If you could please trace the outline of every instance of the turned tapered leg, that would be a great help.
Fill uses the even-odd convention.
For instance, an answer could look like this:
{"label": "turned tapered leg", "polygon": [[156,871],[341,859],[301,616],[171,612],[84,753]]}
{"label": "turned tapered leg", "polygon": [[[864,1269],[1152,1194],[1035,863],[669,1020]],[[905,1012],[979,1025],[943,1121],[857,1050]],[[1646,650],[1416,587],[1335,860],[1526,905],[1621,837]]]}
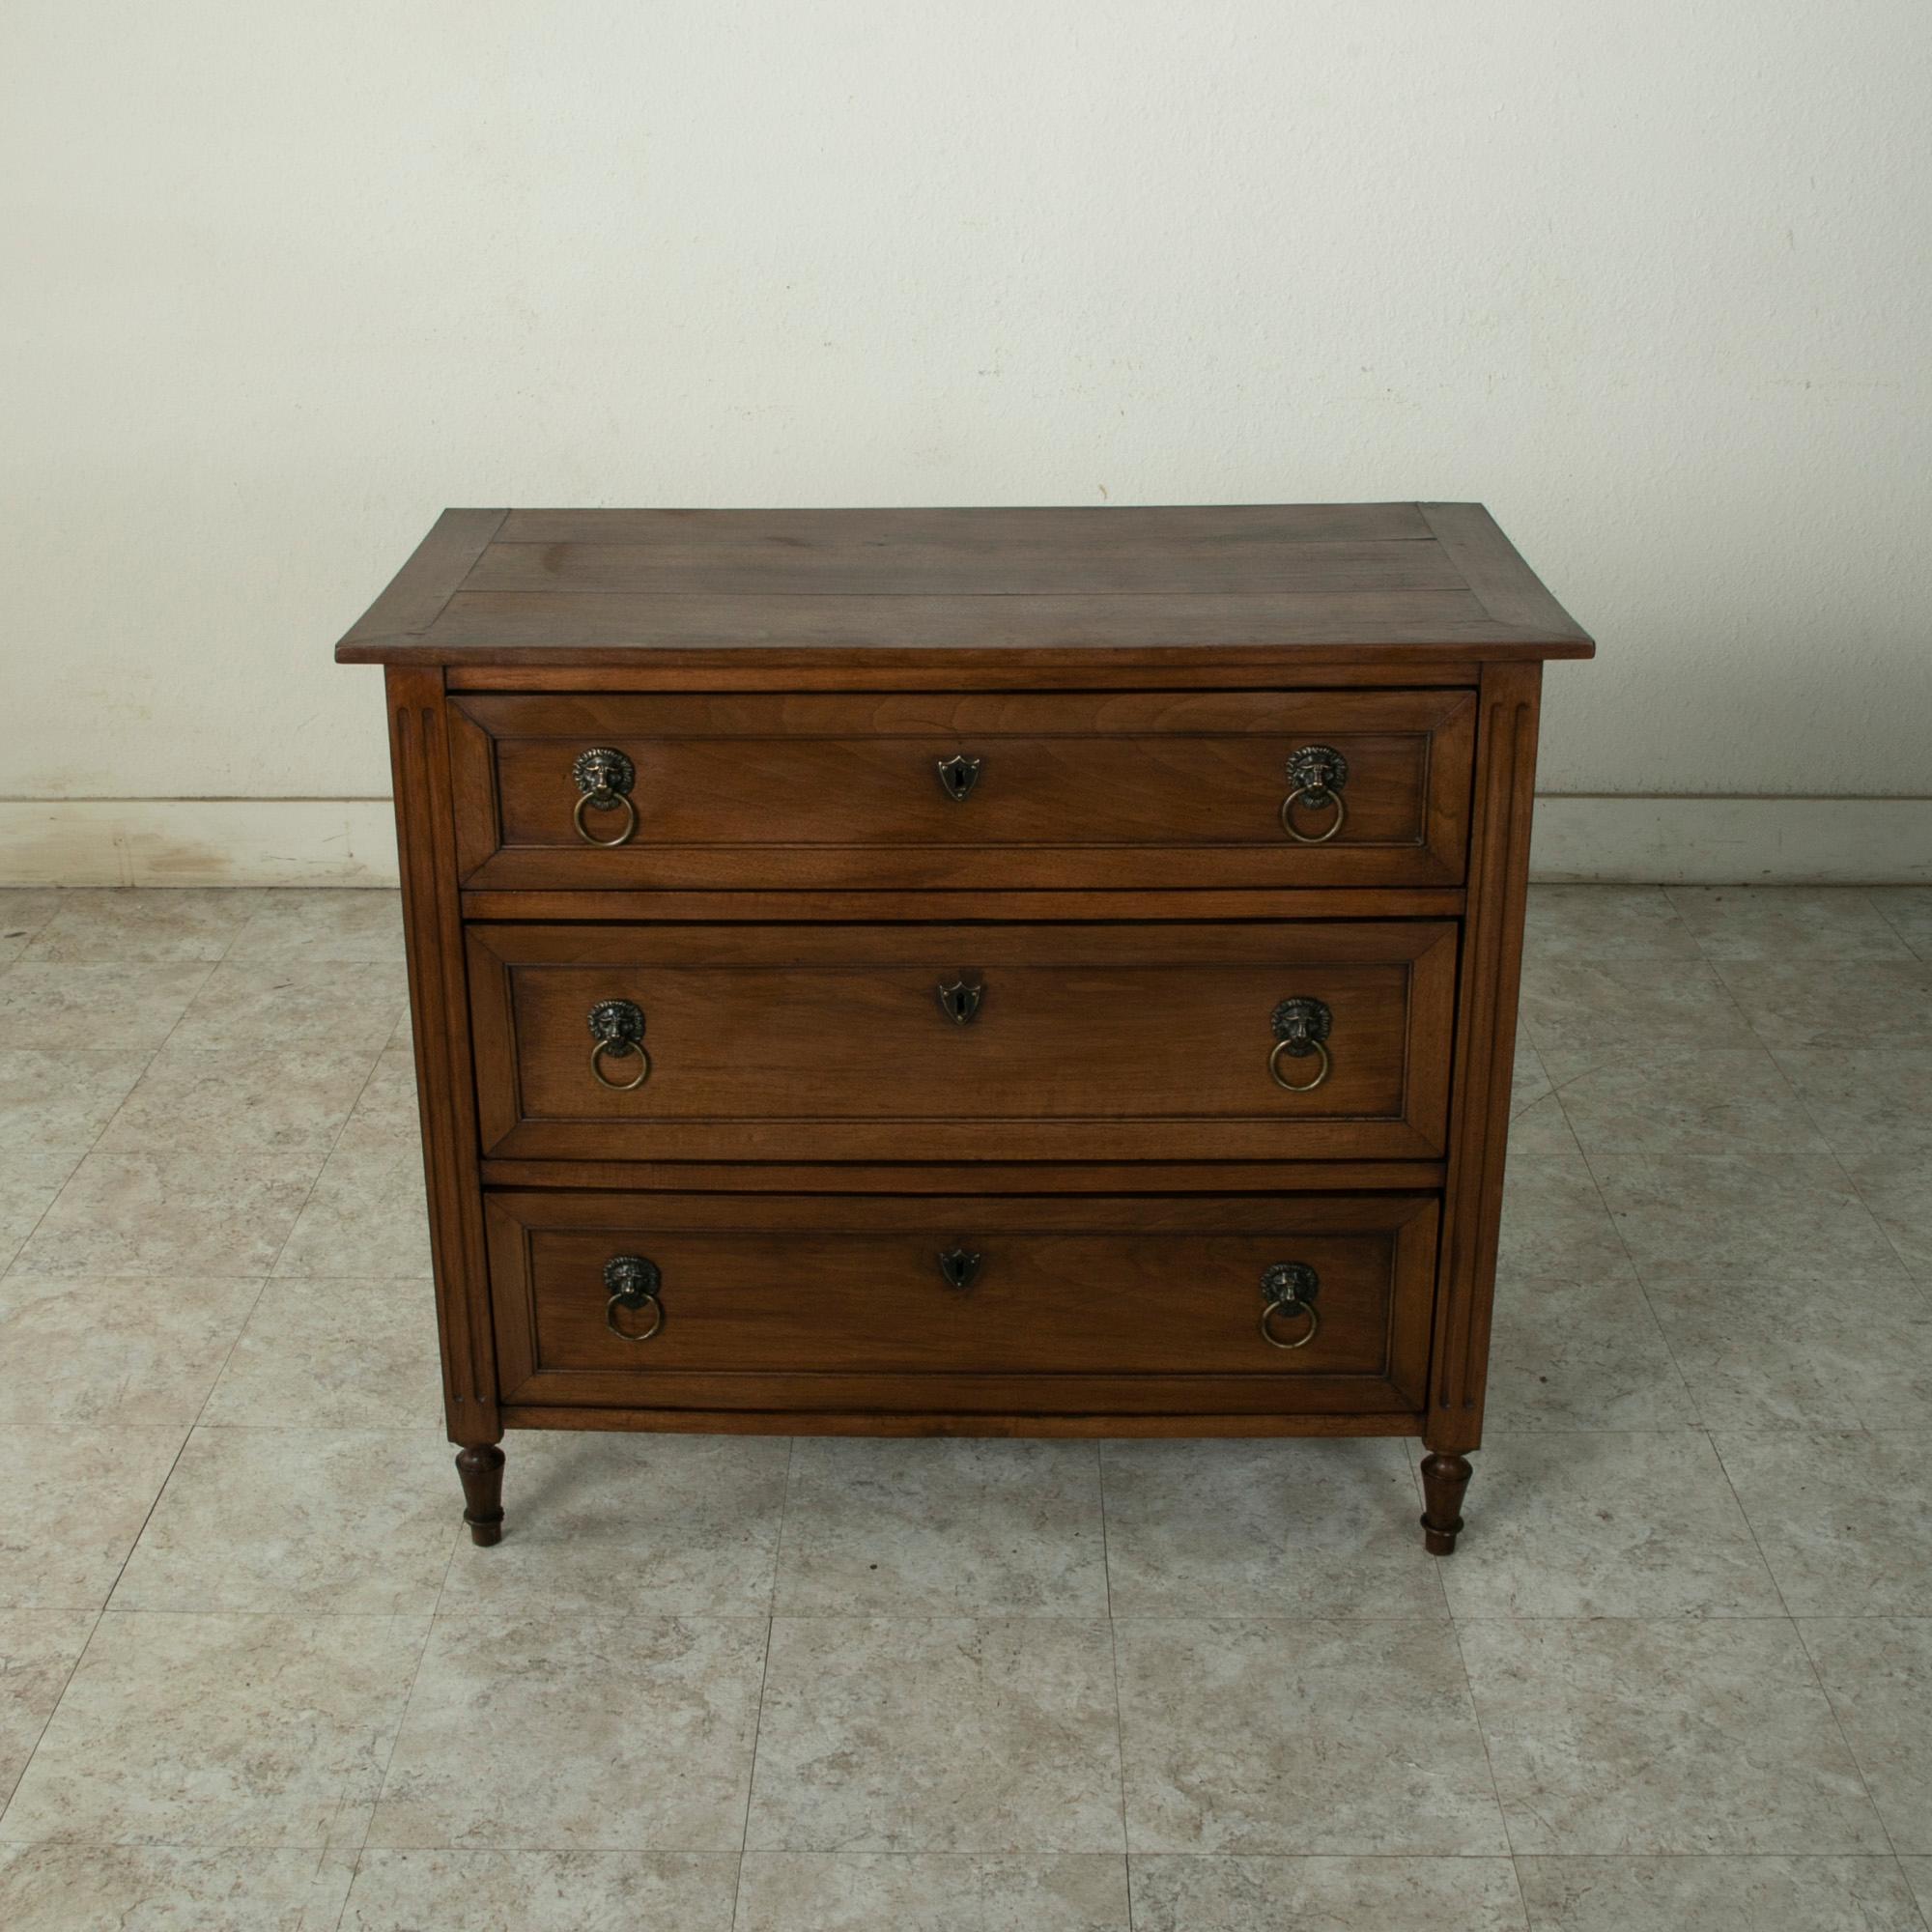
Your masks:
{"label": "turned tapered leg", "polygon": [[455,1459],[465,1496],[465,1516],[474,1544],[485,1548],[498,1543],[504,1514],[501,1507],[502,1475],[505,1460],[503,1451],[495,1443],[462,1447]]}
{"label": "turned tapered leg", "polygon": [[1455,1551],[1457,1535],[1464,1526],[1459,1510],[1471,1474],[1471,1464],[1464,1456],[1431,1452],[1421,1463],[1426,1508],[1420,1520],[1425,1531],[1425,1547],[1430,1553],[1443,1555]]}

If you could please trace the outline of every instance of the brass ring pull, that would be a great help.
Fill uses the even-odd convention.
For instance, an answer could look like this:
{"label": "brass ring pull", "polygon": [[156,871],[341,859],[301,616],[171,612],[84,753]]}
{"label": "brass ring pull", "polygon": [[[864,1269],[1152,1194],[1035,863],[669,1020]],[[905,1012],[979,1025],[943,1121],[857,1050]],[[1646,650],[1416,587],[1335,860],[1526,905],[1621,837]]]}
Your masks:
{"label": "brass ring pull", "polygon": [[[639,1255],[619,1255],[611,1257],[603,1266],[603,1285],[611,1292],[605,1314],[607,1328],[619,1339],[636,1344],[649,1341],[664,1324],[664,1310],[660,1295],[662,1273],[655,1262]],[[615,1316],[619,1306],[635,1313],[648,1307],[651,1313],[650,1326],[638,1332],[619,1326]]]}
{"label": "brass ring pull", "polygon": [[[1296,1094],[1311,1092],[1324,1083],[1331,1070],[1332,1063],[1325,1045],[1314,1038],[1300,1043],[1293,1037],[1278,1039],[1267,1058],[1268,1072],[1276,1084],[1285,1091]],[[1281,1069],[1281,1057],[1298,1044],[1302,1045],[1316,1057],[1318,1064],[1314,1077],[1309,1082],[1297,1084],[1286,1078]]]}
{"label": "brass ring pull", "polygon": [[[644,1084],[651,1072],[651,1061],[647,1050],[640,1041],[606,1038],[598,1040],[593,1047],[590,1058],[591,1071],[600,1084],[612,1092],[630,1092]],[[611,1080],[603,1069],[603,1061],[606,1054],[615,1053],[620,1056],[635,1051],[639,1063],[639,1071],[628,1081]]]}
{"label": "brass ring pull", "polygon": [[[1317,1310],[1311,1302],[1284,1300],[1267,1303],[1260,1319],[1260,1330],[1264,1340],[1277,1349],[1292,1350],[1305,1347],[1313,1341],[1319,1332],[1320,1321]],[[1272,1322],[1277,1315],[1290,1313],[1306,1315],[1308,1326],[1301,1335],[1292,1340],[1283,1340],[1273,1331]]]}
{"label": "brass ring pull", "polygon": [[[597,747],[582,752],[573,762],[571,776],[581,794],[572,815],[577,834],[583,841],[599,847],[614,847],[628,842],[638,827],[638,814],[630,795],[636,781],[636,764],[623,751],[611,747]],[[621,807],[624,813],[623,827],[613,838],[599,838],[588,830],[584,815],[587,807],[608,812]]]}
{"label": "brass ring pull", "polygon": [[[1311,785],[1302,785],[1291,792],[1283,802],[1280,812],[1284,832],[1294,841],[1314,845],[1329,842],[1339,834],[1345,824],[1347,815],[1345,803],[1339,791]],[[1327,829],[1318,835],[1310,836],[1299,831],[1293,823],[1292,813],[1296,801],[1305,797],[1311,799],[1317,807],[1324,803],[1333,807],[1334,815]]]}
{"label": "brass ring pull", "polygon": [[[1321,1287],[1318,1271],[1303,1262],[1276,1262],[1264,1268],[1261,1280],[1263,1310],[1260,1320],[1260,1334],[1271,1346],[1288,1351],[1307,1347],[1318,1335],[1321,1321],[1314,1302]],[[1306,1331],[1291,1339],[1284,1339],[1275,1329],[1276,1317],[1306,1316]]]}
{"label": "brass ring pull", "polygon": [[[1296,750],[1286,762],[1286,776],[1290,790],[1279,810],[1283,832],[1293,841],[1311,845],[1328,842],[1337,837],[1346,822],[1347,813],[1342,792],[1349,779],[1349,763],[1341,752],[1330,746],[1311,743]],[[1332,805],[1334,815],[1327,829],[1317,835],[1303,834],[1292,821],[1296,802],[1305,800],[1313,810]]]}
{"label": "brass ring pull", "polygon": [[[635,805],[626,793],[614,791],[600,792],[592,791],[581,795],[574,809],[573,821],[580,838],[594,846],[611,847],[624,845],[637,830],[638,816]],[[584,816],[586,809],[592,807],[605,810],[621,808],[625,815],[625,823],[614,838],[599,838],[587,829]]]}
{"label": "brass ring pull", "polygon": [[[586,1017],[594,1044],[590,1056],[590,1068],[597,1082],[612,1092],[630,1092],[642,1085],[650,1076],[653,1065],[643,1042],[646,1016],[637,1003],[622,999],[609,999],[596,1002]],[[613,1054],[620,1059],[634,1050],[639,1063],[634,1078],[614,1081],[604,1070],[605,1057]]]}
{"label": "brass ring pull", "polygon": [[[1276,1040],[1266,1060],[1267,1072],[1278,1087],[1292,1094],[1312,1092],[1326,1082],[1331,1070],[1331,1059],[1324,1044],[1333,1027],[1332,1011],[1322,1001],[1305,996],[1296,996],[1282,1000],[1271,1013],[1270,1024]],[[1296,1083],[1285,1076],[1282,1065],[1284,1056],[1298,1060],[1312,1056],[1318,1062],[1314,1075],[1308,1082]]]}
{"label": "brass ring pull", "polygon": [[[620,1293],[611,1294],[607,1304],[606,1315],[607,1326],[612,1334],[629,1343],[639,1344],[649,1341],[663,1326],[664,1315],[663,1304],[654,1293],[636,1297]],[[639,1309],[648,1306],[652,1313],[651,1326],[639,1332],[628,1331],[617,1323],[614,1313],[620,1306],[630,1309]]]}

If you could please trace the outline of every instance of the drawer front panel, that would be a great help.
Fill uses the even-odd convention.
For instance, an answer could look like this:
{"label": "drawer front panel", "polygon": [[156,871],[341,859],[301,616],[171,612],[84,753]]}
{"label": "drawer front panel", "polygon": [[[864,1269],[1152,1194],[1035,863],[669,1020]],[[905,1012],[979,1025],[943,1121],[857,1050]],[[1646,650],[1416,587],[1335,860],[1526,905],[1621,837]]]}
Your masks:
{"label": "drawer front panel", "polygon": [[[655,1406],[1104,1410],[1387,1410],[1420,1406],[1436,1224],[1435,1202],[1425,1196],[1150,1198],[795,1197],[510,1193],[488,1198],[494,1304],[506,1401]],[[647,1264],[652,1298],[611,1306],[610,1266],[624,1256]],[[1268,1309],[1282,1264],[1300,1268],[1294,1296]]]}
{"label": "drawer front panel", "polygon": [[[469,944],[483,1151],[495,1157],[652,1160],[1430,1158],[1443,1151],[1456,941],[1452,923],[1368,923],[813,926],[471,926]],[[590,1015],[609,1002],[624,1003],[643,1049],[622,1040],[597,1057]],[[1290,1001],[1326,1037],[1318,1052],[1279,1037],[1296,1028]]]}
{"label": "drawer front panel", "polygon": [[[1391,692],[468,696],[451,701],[462,870],[476,889],[1146,886],[1453,886],[1463,878],[1474,711],[1471,692]],[[575,760],[600,747],[622,753],[623,804],[606,792],[583,812]],[[1322,749],[1341,754],[1333,793],[1318,783],[1283,810],[1312,768],[1294,755]]]}

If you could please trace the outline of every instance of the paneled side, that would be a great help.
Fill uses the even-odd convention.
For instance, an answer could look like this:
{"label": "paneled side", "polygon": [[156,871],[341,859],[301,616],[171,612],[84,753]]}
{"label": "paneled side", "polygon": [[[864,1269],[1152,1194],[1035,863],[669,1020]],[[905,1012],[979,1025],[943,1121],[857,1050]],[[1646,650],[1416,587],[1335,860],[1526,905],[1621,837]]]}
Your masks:
{"label": "paneled side", "polygon": [[473,1083],[443,689],[440,671],[391,668],[386,680],[411,998],[448,1432],[452,1440],[472,1446],[499,1437],[495,1356],[489,1311]]}
{"label": "paneled side", "polygon": [[1474,811],[1450,1103],[1449,1161],[1426,1440],[1432,1449],[1452,1453],[1474,1448],[1480,1441],[1498,1229],[1501,1208],[1531,826],[1541,672],[1537,665],[1490,666],[1484,674],[1477,746]]}

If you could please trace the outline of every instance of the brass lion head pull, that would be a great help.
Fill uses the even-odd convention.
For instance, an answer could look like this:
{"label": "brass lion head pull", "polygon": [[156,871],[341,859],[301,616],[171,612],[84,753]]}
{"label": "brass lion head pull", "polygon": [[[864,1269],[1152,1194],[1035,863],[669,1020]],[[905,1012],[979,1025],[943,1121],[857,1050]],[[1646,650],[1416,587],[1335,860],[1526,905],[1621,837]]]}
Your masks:
{"label": "brass lion head pull", "polygon": [[[1301,747],[1287,760],[1286,777],[1291,788],[1279,811],[1284,832],[1296,842],[1318,844],[1331,841],[1343,828],[1347,814],[1342,793],[1348,780],[1349,768],[1343,753],[1331,747],[1318,744]],[[1312,835],[1302,832],[1293,821],[1297,806],[1310,811],[1332,810],[1332,818],[1324,831]]]}
{"label": "brass lion head pull", "polygon": [[[637,1255],[614,1255],[603,1267],[603,1283],[609,1294],[606,1311],[607,1328],[628,1343],[647,1342],[663,1326],[664,1311],[660,1295],[663,1276],[657,1264],[648,1258]],[[650,1324],[639,1331],[619,1326],[616,1316],[619,1309],[635,1314],[649,1310]]]}
{"label": "brass lion head pull", "polygon": [[[601,846],[618,846],[628,841],[638,826],[637,810],[630,797],[637,777],[634,762],[622,751],[606,746],[583,751],[573,762],[572,776],[581,793],[572,815],[578,834],[585,842]],[[594,809],[601,812],[621,810],[625,820],[614,838],[596,838],[585,825],[585,811]]]}
{"label": "brass lion head pull", "polygon": [[[1325,1043],[1332,1029],[1332,1012],[1321,1000],[1297,995],[1279,1002],[1271,1016],[1271,1028],[1276,1040],[1266,1062],[1269,1074],[1278,1086],[1291,1093],[1308,1093],[1319,1087],[1328,1078],[1332,1063]],[[1300,1060],[1312,1056],[1318,1061],[1313,1079],[1294,1084],[1282,1071],[1283,1059]]]}
{"label": "brass lion head pull", "polygon": [[[590,1057],[590,1067],[598,1082],[613,1092],[628,1092],[643,1084],[651,1072],[651,1059],[643,1043],[646,1017],[637,1003],[620,999],[606,999],[595,1004],[588,1011],[587,1022],[594,1042]],[[604,1069],[607,1058],[621,1060],[636,1055],[639,1068],[630,1080],[612,1080]]]}
{"label": "brass lion head pull", "polygon": [[[1264,1268],[1261,1280],[1262,1300],[1261,1334],[1270,1345],[1283,1350],[1294,1350],[1307,1346],[1319,1333],[1320,1321],[1314,1303],[1321,1284],[1317,1270],[1305,1264],[1293,1262],[1277,1262]],[[1306,1330],[1293,1340],[1285,1340],[1276,1332],[1275,1321],[1305,1317]]]}

